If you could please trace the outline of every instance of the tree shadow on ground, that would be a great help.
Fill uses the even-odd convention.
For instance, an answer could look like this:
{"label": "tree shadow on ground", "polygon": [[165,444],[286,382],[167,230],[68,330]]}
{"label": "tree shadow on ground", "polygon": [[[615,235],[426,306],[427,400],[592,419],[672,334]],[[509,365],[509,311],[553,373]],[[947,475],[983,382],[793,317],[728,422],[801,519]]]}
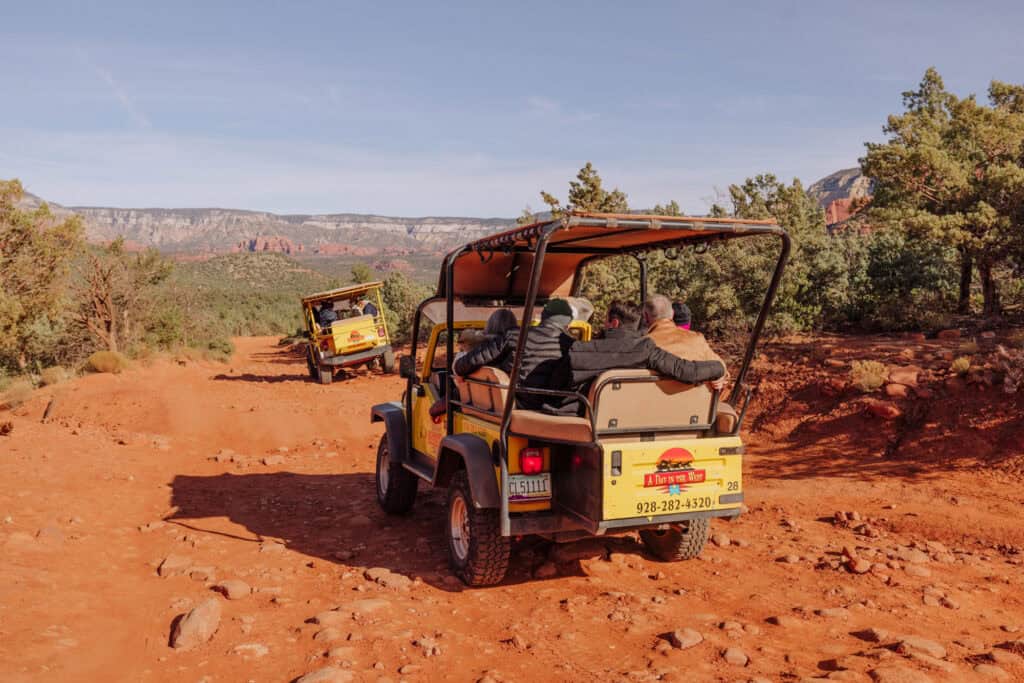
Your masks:
{"label": "tree shadow on ground", "polygon": [[[445,591],[460,591],[463,587],[449,572],[444,530],[446,491],[421,489],[412,513],[402,517],[385,515],[376,502],[375,477],[367,472],[329,475],[281,472],[261,474],[224,474],[209,476],[176,475],[172,482],[172,505],[177,509],[167,520],[197,531],[258,543],[280,539],[288,549],[333,563],[357,567],[383,567],[410,577],[420,576],[424,582]],[[533,570],[545,561],[549,545],[534,537],[515,543],[505,585],[534,581]],[[249,538],[213,529],[198,521],[204,518],[226,518],[255,534]],[[561,575],[583,573],[577,561],[573,567],[562,567]]]}

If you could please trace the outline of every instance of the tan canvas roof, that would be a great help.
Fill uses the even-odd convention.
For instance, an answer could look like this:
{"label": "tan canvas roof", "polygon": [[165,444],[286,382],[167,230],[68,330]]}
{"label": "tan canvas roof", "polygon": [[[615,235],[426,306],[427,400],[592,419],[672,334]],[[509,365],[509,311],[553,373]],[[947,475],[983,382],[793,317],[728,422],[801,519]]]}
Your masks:
{"label": "tan canvas roof", "polygon": [[313,294],[307,296],[302,298],[302,303],[306,304],[326,300],[331,300],[348,297],[367,292],[382,285],[381,281],[375,281],[357,284]]}
{"label": "tan canvas roof", "polygon": [[[646,251],[680,245],[749,235],[784,232],[774,221],[727,218],[574,212],[564,217],[517,228],[475,241],[448,256],[454,259],[454,291],[457,296],[513,298],[525,296],[534,257],[533,250],[541,234],[551,233],[538,288],[538,297],[569,296],[579,265],[591,257]],[[443,265],[438,288],[439,297],[445,293],[445,275]]]}

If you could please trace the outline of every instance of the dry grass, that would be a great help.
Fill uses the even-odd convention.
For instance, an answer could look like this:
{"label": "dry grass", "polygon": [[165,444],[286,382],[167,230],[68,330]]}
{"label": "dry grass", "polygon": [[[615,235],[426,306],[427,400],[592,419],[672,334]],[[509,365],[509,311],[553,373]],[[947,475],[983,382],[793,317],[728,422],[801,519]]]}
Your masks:
{"label": "dry grass", "polygon": [[49,386],[58,384],[70,378],[70,374],[66,369],[61,366],[55,366],[44,369],[40,374],[41,382],[42,386]]}
{"label": "dry grass", "polygon": [[888,375],[888,370],[882,362],[866,360],[867,361],[853,361],[850,373],[851,381],[851,385],[864,393],[871,393],[882,387],[885,383]]}
{"label": "dry grass", "polygon": [[130,365],[128,359],[119,353],[110,351],[97,351],[90,356],[86,362],[86,366],[90,371],[100,373],[112,373],[117,374],[127,369]]}
{"label": "dry grass", "polygon": [[18,379],[10,383],[3,395],[3,402],[8,409],[13,409],[21,405],[29,399],[34,389],[33,383],[26,379]]}
{"label": "dry grass", "polygon": [[971,359],[966,356],[962,356],[953,360],[950,367],[951,371],[958,375],[966,375],[970,369],[971,365]]}

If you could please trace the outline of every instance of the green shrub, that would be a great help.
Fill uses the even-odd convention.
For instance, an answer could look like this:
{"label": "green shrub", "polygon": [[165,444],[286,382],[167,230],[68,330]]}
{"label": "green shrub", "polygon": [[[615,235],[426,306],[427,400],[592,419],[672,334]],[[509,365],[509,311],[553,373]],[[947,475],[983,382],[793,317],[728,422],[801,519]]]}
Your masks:
{"label": "green shrub", "polygon": [[962,356],[953,360],[950,367],[951,371],[961,376],[967,374],[971,366],[971,361],[969,357],[965,356]]}
{"label": "green shrub", "polygon": [[86,366],[90,371],[100,373],[112,373],[117,374],[127,369],[130,365],[128,359],[118,352],[106,351],[98,351],[90,355],[86,362]]}
{"label": "green shrub", "polygon": [[54,366],[52,367],[46,368],[40,373],[41,379],[41,385],[46,386],[55,385],[67,380],[70,376],[67,370],[61,366]]}
{"label": "green shrub", "polygon": [[888,372],[884,364],[880,362],[867,360],[869,361],[853,361],[850,373],[852,385],[864,393],[870,393],[875,391],[884,385],[888,376]]}
{"label": "green shrub", "polygon": [[230,340],[221,338],[222,339],[212,339],[207,342],[207,357],[213,360],[224,362],[229,362],[235,350],[233,344]]}
{"label": "green shrub", "polygon": [[34,389],[33,384],[27,379],[16,379],[9,384],[3,395],[4,403],[8,409],[12,409],[21,405],[29,399]]}

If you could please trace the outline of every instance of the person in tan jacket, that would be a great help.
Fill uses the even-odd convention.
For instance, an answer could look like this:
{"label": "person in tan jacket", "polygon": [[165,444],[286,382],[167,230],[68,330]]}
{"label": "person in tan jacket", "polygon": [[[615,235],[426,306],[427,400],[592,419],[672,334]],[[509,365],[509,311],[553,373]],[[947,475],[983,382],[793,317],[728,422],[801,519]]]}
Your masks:
{"label": "person in tan jacket", "polygon": [[[644,322],[648,326],[647,335],[659,348],[680,358],[696,361],[718,361],[726,365],[710,346],[702,334],[678,327],[673,320],[674,313],[671,301],[664,295],[656,294],[649,296],[644,306]],[[710,383],[713,388],[721,390],[728,379],[728,372],[723,377]]]}

